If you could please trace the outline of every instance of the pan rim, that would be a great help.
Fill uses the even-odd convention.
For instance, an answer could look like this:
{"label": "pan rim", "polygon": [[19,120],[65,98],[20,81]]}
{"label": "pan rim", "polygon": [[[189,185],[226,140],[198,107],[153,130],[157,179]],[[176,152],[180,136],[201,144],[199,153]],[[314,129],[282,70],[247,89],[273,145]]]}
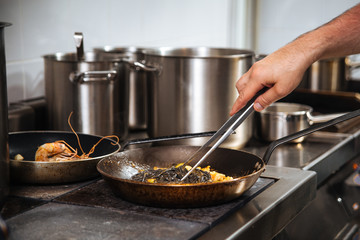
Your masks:
{"label": "pan rim", "polygon": [[104,158],[98,162],[96,167],[98,171],[101,175],[111,179],[114,180],[124,182],[138,185],[142,185],[158,187],[196,187],[213,185],[237,182],[255,175],[260,174],[266,170],[266,165],[261,157],[262,167],[256,171],[250,174],[232,179],[233,180],[228,180],[217,182],[196,183],[176,184],[170,183],[172,184],[164,183],[151,183],[141,182],[137,181],[113,176],[105,172],[101,169],[100,170],[99,165],[103,162],[109,160]]}

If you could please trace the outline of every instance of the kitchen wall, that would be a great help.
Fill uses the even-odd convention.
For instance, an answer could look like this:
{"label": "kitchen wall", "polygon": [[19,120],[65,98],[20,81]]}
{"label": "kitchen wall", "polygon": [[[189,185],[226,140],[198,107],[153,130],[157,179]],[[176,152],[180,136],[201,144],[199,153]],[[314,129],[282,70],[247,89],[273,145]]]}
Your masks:
{"label": "kitchen wall", "polygon": [[270,53],[297,36],[322,24],[359,2],[354,0],[229,0],[73,0],[0,0],[0,21],[11,22],[12,26],[5,29],[5,43],[7,63],[8,96],[9,102],[44,96],[43,61],[41,56],[58,52],[75,52],[73,34],[77,31],[83,32],[85,40],[85,50],[90,50],[94,47],[109,45],[116,46],[142,46],[146,47],[167,46],[200,46],[223,47],[252,48],[258,53]]}
{"label": "kitchen wall", "polygon": [[[11,22],[12,26],[5,29],[5,43],[7,63],[8,95],[9,102],[42,96],[44,95],[43,62],[42,55],[58,52],[75,52],[73,34],[77,31],[83,32],[85,41],[84,46],[86,50],[90,50],[94,47],[109,45],[116,46],[142,46],[146,47],[167,46],[208,46],[225,47],[230,46],[235,42],[242,41],[237,38],[238,32],[242,31],[242,24],[235,15],[237,7],[243,10],[249,0],[180,0],[60,0],[0,0],[0,21]],[[232,30],[231,26],[237,26],[236,30]]]}
{"label": "kitchen wall", "polygon": [[278,0],[258,0],[256,14],[257,20],[256,24],[255,49],[260,53],[268,54],[276,50],[287,43],[291,41],[301,34],[318,27],[334,18],[353,6],[360,2],[359,0]]}

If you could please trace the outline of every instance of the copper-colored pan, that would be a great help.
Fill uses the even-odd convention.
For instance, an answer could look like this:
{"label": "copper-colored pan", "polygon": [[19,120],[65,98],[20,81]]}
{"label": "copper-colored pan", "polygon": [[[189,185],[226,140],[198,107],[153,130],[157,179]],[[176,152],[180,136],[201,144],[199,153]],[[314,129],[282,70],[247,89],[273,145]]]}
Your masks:
{"label": "copper-colored pan", "polygon": [[[120,145],[111,139],[103,139],[96,148],[90,159],[73,161],[59,162],[39,162],[35,161],[35,153],[38,147],[45,143],[53,142],[59,140],[64,140],[77,150],[79,147],[75,134],[71,132],[55,131],[26,131],[22,132],[14,132],[9,134],[10,169],[10,175],[11,181],[20,183],[41,184],[54,184],[74,182],[87,180],[99,176],[96,169],[96,165],[100,159],[120,151]],[[82,146],[85,152],[89,151],[93,145],[97,143],[102,137],[100,136],[79,133],[78,135]],[[15,154],[21,154],[25,160],[14,160]]]}
{"label": "copper-colored pan", "polygon": [[234,178],[234,180],[215,183],[183,184],[172,184],[146,183],[131,180],[131,176],[137,173],[139,169],[156,166],[161,167],[169,167],[175,163],[183,162],[199,147],[183,146],[152,147],[147,148],[127,150],[105,158],[99,161],[97,168],[116,195],[126,200],[136,203],[151,206],[176,208],[201,207],[223,203],[234,199],[240,196],[254,184],[265,169],[265,165],[268,161],[272,152],[277,146],[313,132],[360,115],[360,109],[324,123],[313,125],[306,129],[275,141],[270,144],[263,158],[247,152],[218,148],[210,155],[202,165],[202,167],[209,165],[218,171]]}

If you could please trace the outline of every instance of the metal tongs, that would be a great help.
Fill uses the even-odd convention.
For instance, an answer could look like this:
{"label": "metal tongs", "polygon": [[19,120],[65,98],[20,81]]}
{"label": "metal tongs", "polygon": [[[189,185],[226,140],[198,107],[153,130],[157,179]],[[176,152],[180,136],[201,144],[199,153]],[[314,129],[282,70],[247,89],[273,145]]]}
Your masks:
{"label": "metal tongs", "polygon": [[213,142],[218,139],[213,145],[200,159],[187,173],[181,180],[182,181],[188,177],[191,173],[193,171],[215,150],[218,146],[222,144],[224,140],[226,140],[228,136],[232,134],[237,128],[250,114],[254,112],[254,107],[253,109],[254,102],[258,96],[265,92],[269,88],[264,88],[257,93],[244,107],[231,117],[227,120],[223,126],[202,146],[184,163],[184,167],[185,166],[192,161],[197,158],[199,158],[200,153],[206,148]]}

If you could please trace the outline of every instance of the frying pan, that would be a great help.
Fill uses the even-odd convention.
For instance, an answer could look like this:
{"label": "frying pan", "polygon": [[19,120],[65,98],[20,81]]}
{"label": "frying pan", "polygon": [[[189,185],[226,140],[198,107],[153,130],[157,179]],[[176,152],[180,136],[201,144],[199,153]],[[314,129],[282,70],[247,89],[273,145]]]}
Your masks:
{"label": "frying pan", "polygon": [[219,172],[235,178],[230,181],[208,183],[186,184],[172,184],[150,183],[134,181],[130,178],[140,170],[155,167],[170,167],[172,164],[186,161],[198,147],[190,146],[174,146],[152,147],[128,150],[114,154],[99,161],[97,165],[97,169],[116,195],[127,201],[149,206],[160,207],[178,208],[201,207],[209,206],[227,202],[239,197],[255,183],[263,172],[272,152],[277,146],[313,132],[360,115],[360,109],[326,122],[313,125],[306,129],[277,140],[271,143],[264,155],[263,159],[251,153],[221,148],[216,149],[206,160],[207,161],[199,166],[204,167],[208,165]]}
{"label": "frying pan", "polygon": [[[17,132],[9,133],[10,172],[10,177],[12,182],[36,184],[54,184],[74,182],[86,180],[99,176],[99,174],[96,169],[96,165],[100,159],[120,151],[120,145],[113,140],[107,138],[102,140],[96,148],[90,159],[61,162],[40,162],[34,160],[36,151],[38,147],[45,143],[53,142],[59,140],[64,140],[80,153],[78,142],[74,133],[61,131],[25,131],[23,132]],[[78,133],[81,145],[86,153],[90,150],[92,146],[98,142],[102,137],[100,136]],[[25,160],[14,160],[15,154],[21,154]]]}

